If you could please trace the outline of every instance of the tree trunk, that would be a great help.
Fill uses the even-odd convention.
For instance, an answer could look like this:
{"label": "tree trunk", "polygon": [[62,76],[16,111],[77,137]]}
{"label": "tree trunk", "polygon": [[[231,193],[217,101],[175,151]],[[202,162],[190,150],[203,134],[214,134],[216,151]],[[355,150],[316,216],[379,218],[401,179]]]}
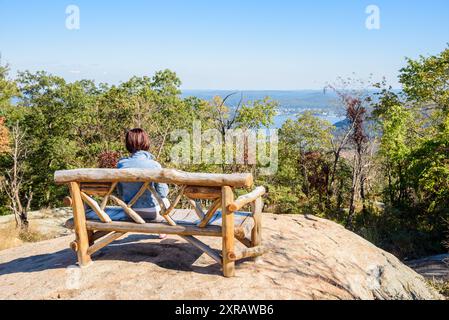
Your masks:
{"label": "tree trunk", "polygon": [[331,173],[330,181],[328,185],[327,191],[330,196],[332,195],[333,191],[333,185],[335,180],[335,176],[339,159],[339,153],[335,153],[334,156],[334,160]]}
{"label": "tree trunk", "polygon": [[388,187],[390,199],[390,203],[393,204],[394,202],[394,195],[392,183],[391,169],[388,169]]}
{"label": "tree trunk", "polygon": [[28,214],[27,212],[22,212],[20,215],[20,227],[22,231],[28,231],[29,227]]}
{"label": "tree trunk", "polygon": [[351,229],[352,227],[353,218],[355,211],[355,195],[356,185],[355,172],[353,178],[353,183],[351,189],[350,196],[350,200],[349,211],[347,220],[346,225],[347,228]]}
{"label": "tree trunk", "polygon": [[360,154],[355,156],[354,155],[353,170],[352,185],[350,195],[350,203],[348,216],[346,224],[347,229],[348,228],[352,228],[353,219],[355,212],[355,200],[358,183],[361,169]]}
{"label": "tree trunk", "polygon": [[335,180],[338,164],[340,158],[340,154],[341,150],[340,148],[335,152],[334,153],[334,159],[331,172],[330,177],[327,188],[326,207],[326,208],[331,209],[331,200],[334,195],[334,193],[335,187],[334,189]]}
{"label": "tree trunk", "polygon": [[366,212],[366,202],[365,185],[365,180],[366,180],[364,175],[362,173],[360,176],[360,197],[362,201],[362,206],[363,206],[362,210],[365,214]]}
{"label": "tree trunk", "polygon": [[345,181],[341,180],[339,190],[337,196],[337,200],[336,209],[339,211],[341,209],[343,202],[344,199],[343,198],[342,192],[344,184],[344,182]]}

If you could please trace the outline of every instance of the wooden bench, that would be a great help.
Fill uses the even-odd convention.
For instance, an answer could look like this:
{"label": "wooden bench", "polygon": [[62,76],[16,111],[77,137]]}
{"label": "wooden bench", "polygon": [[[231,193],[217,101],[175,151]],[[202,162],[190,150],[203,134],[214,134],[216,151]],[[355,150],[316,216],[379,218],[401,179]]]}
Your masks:
{"label": "wooden bench", "polygon": [[[66,222],[66,226],[75,230],[76,240],[69,246],[77,253],[79,266],[86,266],[90,264],[92,254],[128,233],[163,234],[178,235],[207,254],[222,266],[224,276],[231,277],[235,275],[235,262],[241,259],[260,256],[266,251],[261,244],[261,215],[263,207],[262,197],[265,193],[265,187],[255,188],[252,192],[235,199],[234,189],[241,188],[250,189],[253,185],[253,178],[251,174],[223,174],[189,173],[171,169],[78,169],[55,172],[55,183],[69,185],[70,197],[65,198],[65,203],[73,208],[73,218]],[[137,213],[133,206],[148,190],[159,204],[164,222],[146,221]],[[132,200],[126,203],[114,193],[119,182],[130,182],[141,183],[142,187]],[[166,183],[172,186],[171,190],[178,189],[177,193],[168,209],[151,183]],[[222,237],[222,250],[214,250],[194,236]],[[182,209],[177,207],[185,196],[193,209]],[[201,202],[208,202],[211,206],[207,211],[203,210]],[[251,205],[250,213],[239,211],[247,205]],[[243,244],[243,249],[237,250],[235,239]],[[115,206],[110,206],[110,201]]]}

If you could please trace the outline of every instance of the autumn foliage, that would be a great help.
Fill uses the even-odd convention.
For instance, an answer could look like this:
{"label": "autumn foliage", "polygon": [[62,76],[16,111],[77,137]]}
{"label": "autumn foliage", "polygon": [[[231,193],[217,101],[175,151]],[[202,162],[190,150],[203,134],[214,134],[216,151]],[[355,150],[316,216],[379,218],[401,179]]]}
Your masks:
{"label": "autumn foliage", "polygon": [[9,151],[9,131],[7,127],[5,125],[5,119],[4,117],[0,117],[0,153],[4,153]]}
{"label": "autumn foliage", "polygon": [[120,153],[119,152],[109,151],[105,151],[107,152],[102,152],[98,157],[98,164],[99,168],[106,168],[104,169],[111,168],[116,168],[118,161],[120,157]]}

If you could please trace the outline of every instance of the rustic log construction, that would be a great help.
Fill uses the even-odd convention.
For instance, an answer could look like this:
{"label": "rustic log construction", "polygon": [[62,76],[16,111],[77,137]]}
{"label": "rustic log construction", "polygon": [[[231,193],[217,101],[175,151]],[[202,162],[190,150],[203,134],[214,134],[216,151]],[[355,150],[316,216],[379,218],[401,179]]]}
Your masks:
{"label": "rustic log construction", "polygon": [[[60,184],[68,184],[71,195],[63,200],[66,205],[72,206],[74,218],[67,221],[66,226],[75,230],[76,240],[69,245],[77,253],[79,266],[88,266],[91,262],[91,255],[128,233],[163,234],[178,235],[222,265],[224,277],[231,277],[235,276],[235,262],[241,259],[259,257],[267,251],[261,244],[261,220],[263,205],[262,197],[266,192],[265,187],[259,187],[244,196],[234,199],[234,188],[250,188],[253,184],[252,174],[223,174],[189,173],[171,169],[78,169],[55,172],[55,183]],[[145,221],[132,207],[146,191],[150,192],[161,208],[160,214],[166,222]],[[143,185],[132,200],[126,203],[113,192],[120,182],[137,182]],[[178,192],[171,205],[167,208],[152,183],[166,183],[178,186]],[[213,249],[194,236],[222,237],[222,250]],[[115,222],[113,215],[107,213],[122,210],[125,218]],[[192,209],[176,208],[184,196]],[[97,219],[86,219],[86,211],[94,214]],[[251,212],[239,212],[243,207],[251,205]],[[244,246],[243,250],[236,247],[235,239]],[[210,208],[203,210],[203,204],[209,204]],[[107,206],[110,201],[117,206],[111,207]],[[100,205],[95,199],[102,198]]]}

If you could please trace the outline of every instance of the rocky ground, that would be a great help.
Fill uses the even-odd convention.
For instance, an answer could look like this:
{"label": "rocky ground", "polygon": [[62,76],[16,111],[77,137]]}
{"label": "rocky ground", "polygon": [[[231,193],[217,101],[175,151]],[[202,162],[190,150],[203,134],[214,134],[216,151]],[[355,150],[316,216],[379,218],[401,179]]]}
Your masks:
{"label": "rocky ground", "polygon": [[[175,236],[162,240],[146,235],[129,235],[92,256],[95,263],[88,267],[81,269],[75,266],[75,255],[67,246],[74,239],[71,235],[0,251],[0,299],[441,299],[440,295],[428,285],[425,279],[393,256],[337,224],[311,216],[290,215],[280,216],[264,214],[263,230],[264,244],[271,250],[259,262],[247,261],[238,264],[235,278],[228,279],[221,276],[220,265],[180,238]],[[219,239],[201,239],[217,248],[221,247]]]}

